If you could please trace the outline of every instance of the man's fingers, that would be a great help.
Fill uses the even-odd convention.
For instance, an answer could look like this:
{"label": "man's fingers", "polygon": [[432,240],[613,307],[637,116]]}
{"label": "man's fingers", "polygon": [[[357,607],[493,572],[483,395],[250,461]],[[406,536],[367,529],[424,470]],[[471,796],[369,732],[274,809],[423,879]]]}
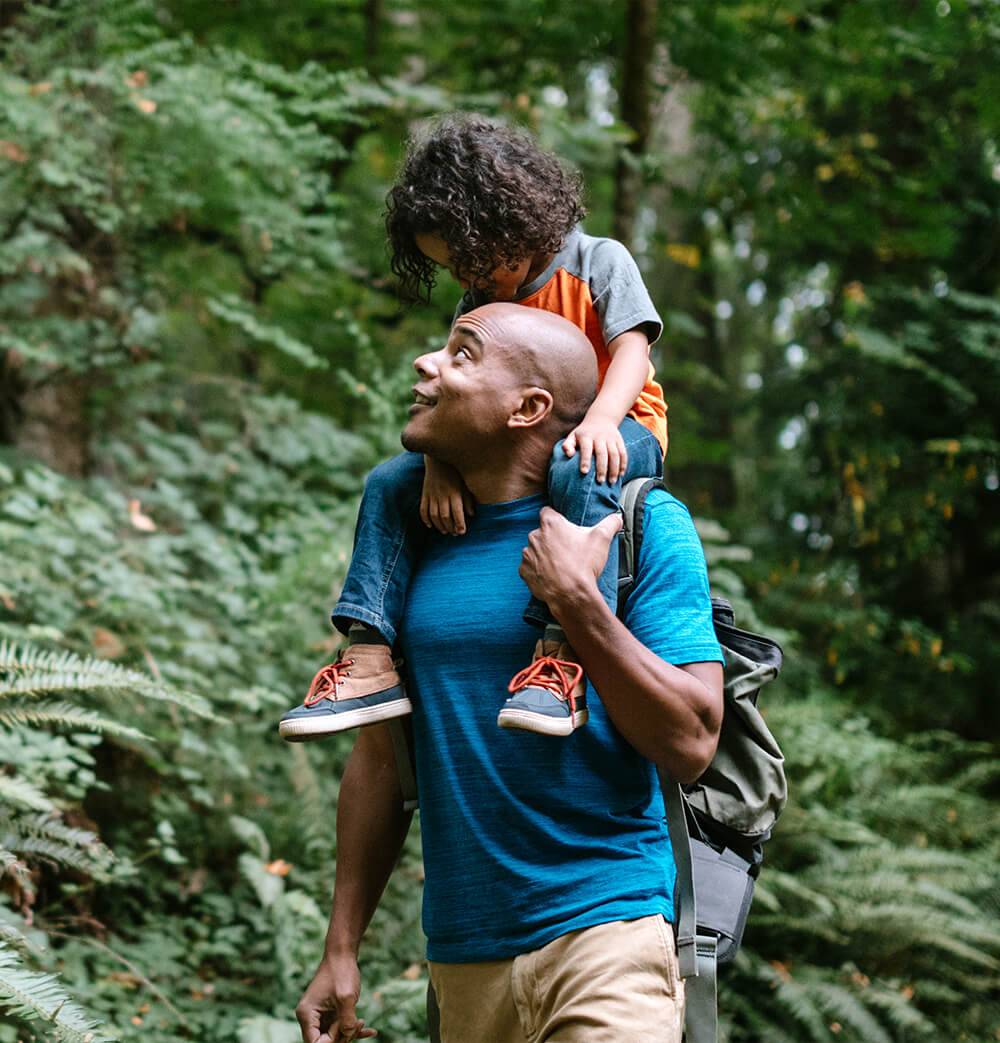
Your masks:
{"label": "man's fingers", "polygon": [[351,1043],[356,1040],[361,1039],[371,1038],[377,1035],[376,1029],[366,1027],[362,1019],[347,1021],[341,1019],[331,1029],[331,1043]]}
{"label": "man's fingers", "polygon": [[329,1027],[328,1032],[332,1043],[346,1043],[356,1038],[356,1030],[359,1020],[356,1016],[355,1007],[356,998],[352,996],[343,996],[337,999],[337,1017]]}
{"label": "man's fingers", "polygon": [[593,528],[609,541],[622,529],[622,515],[618,512],[614,512],[603,519]]}
{"label": "man's fingers", "polygon": [[532,534],[529,534],[529,543],[531,540],[531,536],[539,534],[540,530],[566,521],[563,515],[550,506],[546,505],[541,509],[539,517],[539,529],[533,530]]}
{"label": "man's fingers", "polygon": [[300,1026],[303,1043],[320,1043],[321,1035],[319,1026],[320,1018],[320,1012],[316,1009],[301,1012],[297,1009],[295,1013]]}
{"label": "man's fingers", "polygon": [[421,520],[425,526],[432,527],[432,522],[430,514],[430,503],[428,497],[422,496],[421,498],[419,512]]}

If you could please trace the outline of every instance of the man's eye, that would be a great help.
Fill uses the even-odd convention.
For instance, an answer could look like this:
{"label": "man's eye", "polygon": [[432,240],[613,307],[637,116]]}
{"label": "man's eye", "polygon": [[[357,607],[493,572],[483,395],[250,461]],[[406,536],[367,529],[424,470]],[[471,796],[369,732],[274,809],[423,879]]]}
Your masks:
{"label": "man's eye", "polygon": [[461,346],[456,350],[456,357],[463,357],[466,359],[471,359],[472,355],[470,351],[467,347]]}

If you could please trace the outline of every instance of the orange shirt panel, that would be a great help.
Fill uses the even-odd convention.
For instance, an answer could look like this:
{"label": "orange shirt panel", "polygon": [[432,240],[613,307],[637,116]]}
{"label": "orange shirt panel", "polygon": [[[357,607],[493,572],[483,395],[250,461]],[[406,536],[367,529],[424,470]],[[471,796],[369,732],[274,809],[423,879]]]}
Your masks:
{"label": "orange shirt panel", "polygon": [[[517,302],[522,305],[552,312],[566,318],[584,332],[593,345],[598,363],[598,386],[602,386],[611,358],[605,343],[600,318],[592,301],[589,284],[560,267],[548,282],[536,292]],[[665,458],[668,440],[666,413],[667,409],[662,388],[654,378],[654,368],[650,362],[645,385],[633,407],[628,414],[653,433],[659,442]]]}

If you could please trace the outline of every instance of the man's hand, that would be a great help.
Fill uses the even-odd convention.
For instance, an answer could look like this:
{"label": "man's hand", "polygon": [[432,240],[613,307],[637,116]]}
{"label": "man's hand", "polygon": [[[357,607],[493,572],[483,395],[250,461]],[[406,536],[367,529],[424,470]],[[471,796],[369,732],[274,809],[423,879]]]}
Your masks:
{"label": "man's hand", "polygon": [[617,425],[610,418],[598,416],[593,417],[589,415],[564,439],[563,450],[566,456],[571,459],[579,448],[580,460],[580,474],[587,474],[593,460],[596,481],[613,483],[626,472],[628,460],[627,450]]}
{"label": "man's hand", "polygon": [[456,469],[449,465],[425,456],[425,475],[420,504],[420,516],[423,523],[445,535],[463,535],[466,530],[466,516],[474,515],[474,501]]}
{"label": "man's hand", "polygon": [[581,527],[570,522],[550,507],[541,510],[539,527],[529,535],[528,546],[524,549],[519,574],[527,584],[532,594],[546,602],[558,619],[561,608],[579,601],[584,596],[597,590],[596,580],[606,564],[611,541],[621,528],[621,517],[617,513],[609,516],[593,527]]}
{"label": "man's hand", "polygon": [[365,1027],[364,1021],[356,1017],[356,1005],[360,992],[360,975],[356,958],[352,956],[343,956],[333,959],[325,958],[299,1002],[295,1012],[301,1031],[303,1043],[347,1043],[376,1036],[376,1029]]}

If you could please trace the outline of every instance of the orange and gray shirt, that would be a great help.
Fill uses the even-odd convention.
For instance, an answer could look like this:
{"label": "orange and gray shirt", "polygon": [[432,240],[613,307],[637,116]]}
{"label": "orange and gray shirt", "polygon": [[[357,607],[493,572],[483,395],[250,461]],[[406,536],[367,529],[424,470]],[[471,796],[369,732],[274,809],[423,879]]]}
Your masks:
{"label": "orange and gray shirt", "polygon": [[[585,333],[593,345],[598,361],[598,384],[602,384],[611,359],[606,345],[622,333],[640,328],[652,345],[662,333],[662,322],[650,298],[634,259],[624,245],[612,239],[589,236],[578,227],[571,232],[560,250],[543,272],[519,291],[515,303],[552,312],[570,320]],[[665,455],[667,447],[667,408],[661,387],[654,378],[654,368],[650,362],[645,385],[629,414],[655,435]],[[463,295],[456,310],[455,318],[487,302],[486,295],[470,290]]]}

